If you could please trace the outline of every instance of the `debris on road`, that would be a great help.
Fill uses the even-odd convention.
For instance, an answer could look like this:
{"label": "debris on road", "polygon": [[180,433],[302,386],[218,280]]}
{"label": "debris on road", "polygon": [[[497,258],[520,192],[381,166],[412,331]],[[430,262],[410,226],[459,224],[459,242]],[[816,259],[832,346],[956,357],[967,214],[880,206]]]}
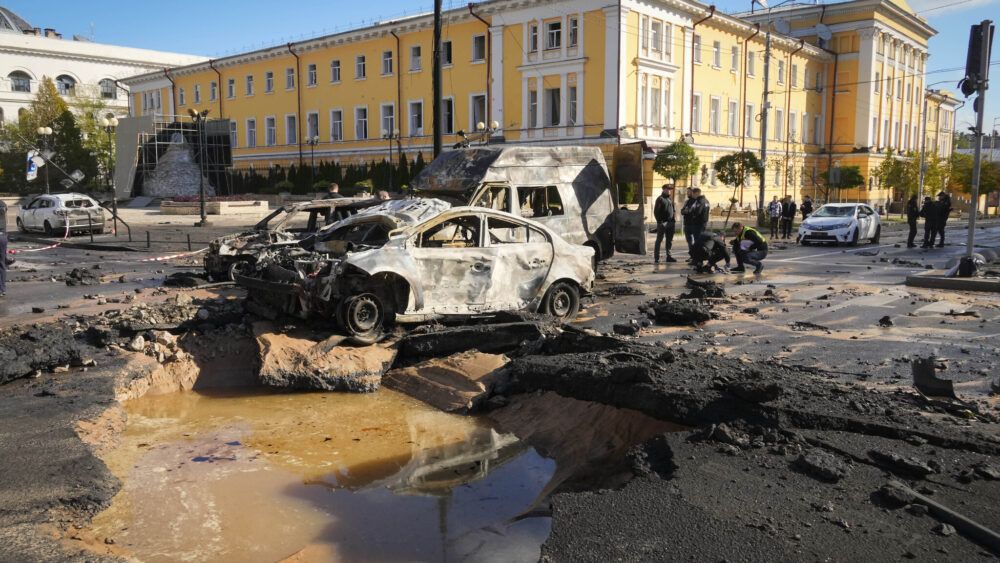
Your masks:
{"label": "debris on road", "polygon": [[503,381],[503,373],[501,369],[510,361],[506,356],[499,354],[487,354],[475,350],[456,354],[442,358],[428,360],[412,366],[394,369],[388,372],[383,379],[383,383],[386,387],[402,392],[447,412],[468,412],[485,402]]}
{"label": "debris on road", "polygon": [[36,324],[27,328],[15,327],[0,332],[0,386],[16,379],[27,377],[40,370],[49,371],[56,367],[70,364],[79,366],[82,362],[82,351],[75,339],[72,330],[66,326]]}
{"label": "debris on road", "polygon": [[885,315],[878,320],[878,326],[886,328],[894,326],[894,323],[889,315]]}
{"label": "debris on road", "polygon": [[640,312],[644,313],[658,324],[665,326],[672,326],[697,325],[709,321],[712,317],[710,306],[696,300],[660,298],[649,302],[639,307]]}
{"label": "debris on road", "polygon": [[99,276],[88,269],[84,268],[75,268],[64,276],[65,282],[67,286],[87,286],[99,284],[101,281]]}
{"label": "debris on road", "polygon": [[954,389],[954,383],[950,380],[940,378],[936,376],[938,359],[933,356],[925,358],[915,358],[912,362],[912,370],[914,386],[918,391],[926,396],[933,397],[943,397],[953,399],[958,399]]}
{"label": "debris on road", "polygon": [[703,281],[695,280],[689,276],[686,281],[686,286],[690,291],[679,296],[680,299],[692,299],[696,300],[709,299],[721,299],[726,297],[725,287],[716,282],[709,280]]}

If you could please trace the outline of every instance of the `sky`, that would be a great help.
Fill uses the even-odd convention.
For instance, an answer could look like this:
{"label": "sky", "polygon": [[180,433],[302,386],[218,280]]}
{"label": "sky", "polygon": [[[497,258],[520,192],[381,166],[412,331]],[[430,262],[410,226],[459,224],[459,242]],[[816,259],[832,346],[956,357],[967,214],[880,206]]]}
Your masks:
{"label": "sky", "polygon": [[[342,0],[285,0],[279,3],[272,0],[174,0],[170,2],[140,2],[120,0],[0,0],[0,4],[16,13],[36,27],[52,27],[67,36],[82,35],[102,43],[218,57],[358,27],[382,20],[432,11],[433,0],[368,0],[361,2]],[[929,87],[956,90],[964,71],[932,72],[964,66],[970,26],[999,13],[1000,0],[905,0],[939,32],[930,42],[927,83]],[[987,96],[985,123],[988,132],[995,118],[1000,130],[1000,78]],[[746,11],[750,0],[717,0],[716,5],[723,12]],[[959,113],[958,127],[963,130],[974,124],[971,100]],[[464,8],[469,2],[458,0],[444,0],[445,8]],[[1000,45],[996,45],[993,61],[1000,60]],[[1000,72],[999,64],[993,67],[994,74]]]}

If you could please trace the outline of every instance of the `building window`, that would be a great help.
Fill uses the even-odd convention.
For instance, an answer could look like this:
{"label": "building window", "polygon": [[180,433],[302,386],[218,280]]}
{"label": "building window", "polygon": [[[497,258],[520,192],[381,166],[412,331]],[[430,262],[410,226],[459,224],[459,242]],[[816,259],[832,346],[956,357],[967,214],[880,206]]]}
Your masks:
{"label": "building window", "polygon": [[568,125],[574,126],[579,123],[578,114],[578,90],[577,86],[569,86],[567,98],[568,105],[567,112],[567,121]]}
{"label": "building window", "polygon": [[538,28],[537,24],[531,24],[529,27],[529,37],[528,41],[529,47],[529,52],[538,52]]}
{"label": "building window", "polygon": [[455,130],[454,123],[454,100],[451,98],[446,98],[442,100],[442,128],[444,134],[454,134]]}
{"label": "building window", "polygon": [[13,71],[8,76],[11,83],[11,88],[13,92],[31,93],[31,78],[27,73],[20,71]]}
{"label": "building window", "polygon": [[366,59],[364,55],[360,55],[356,57],[355,76],[356,80],[361,80],[366,78]]}
{"label": "building window", "polygon": [[265,92],[269,93],[273,92],[274,86],[274,73],[268,70],[265,74]]}
{"label": "building window", "polygon": [[272,117],[265,117],[265,142],[266,146],[276,146],[276,118]]}
{"label": "building window", "polygon": [[161,108],[161,91],[157,89],[154,93],[154,106],[156,110],[162,109]]}
{"label": "building window", "polygon": [[230,99],[235,98],[235,79],[229,78],[231,79],[227,79],[227,97]]}
{"label": "building window", "polygon": [[344,137],[343,122],[343,114],[342,110],[331,110],[330,115],[331,122],[330,139],[333,142],[338,142],[343,141]]}
{"label": "building window", "polygon": [[294,145],[298,144],[297,115],[287,115],[285,128],[286,138],[285,144],[290,145]]}
{"label": "building window", "polygon": [[286,68],[286,89],[295,89],[295,68]]}
{"label": "building window", "polygon": [[747,54],[747,72],[748,76],[755,76],[755,52],[748,49]]}
{"label": "building window", "polygon": [[896,85],[895,89],[896,91],[897,99],[902,99],[903,95],[902,81],[899,77],[896,80]]}
{"label": "building window", "polygon": [[392,104],[383,104],[381,107],[381,127],[382,137],[391,136],[395,134],[395,106]]}
{"label": "building window", "polygon": [[797,129],[798,125],[796,112],[793,111],[789,113],[789,132],[788,130],[789,137],[789,141],[796,141],[797,137]]}
{"label": "building window", "polygon": [[731,136],[736,136],[738,128],[738,102],[731,99],[728,103],[728,119],[727,134]]}
{"label": "building window", "polygon": [[662,22],[653,20],[650,25],[649,41],[651,44],[652,51],[658,53],[662,52],[663,39],[662,34]]}
{"label": "building window", "polygon": [[664,55],[670,56],[672,52],[672,26],[668,23],[664,23]]}
{"label": "building window", "polygon": [[194,103],[197,104],[201,103],[201,94],[200,85],[196,84],[194,87]]}
{"label": "building window", "polygon": [[820,144],[821,125],[819,116],[813,116],[812,138],[812,142],[817,145]]}
{"label": "building window", "polygon": [[693,132],[701,132],[701,94],[695,94],[692,98],[692,111],[691,120],[692,118],[691,128]]}
{"label": "building window", "polygon": [[236,121],[229,121],[230,129],[230,148],[238,148],[238,127]]}
{"label": "building window", "polygon": [[719,98],[713,97],[710,100],[710,130],[712,134],[718,135],[720,132],[720,124],[721,118],[720,114],[721,108],[721,102]]}
{"label": "building window", "polygon": [[[803,112],[801,119],[801,142],[806,143],[808,139],[808,122],[808,113]],[[876,127],[877,129],[877,122]]]}
{"label": "building window", "polygon": [[307,113],[307,130],[306,139],[315,139],[319,137],[319,115],[315,112]]}
{"label": "building window", "polygon": [[178,104],[179,106],[183,106],[186,104],[185,89],[182,87],[178,89]]}
{"label": "building window", "polygon": [[648,124],[659,128],[661,124],[661,88],[657,87],[650,88],[649,101],[649,119]]}
{"label": "building window", "polygon": [[815,90],[818,92],[822,92],[823,88],[823,77],[822,72],[817,72],[815,76]]}
{"label": "building window", "polygon": [[318,82],[317,64],[308,64],[307,67],[307,86],[316,86]]}
{"label": "building window", "polygon": [[643,51],[648,51],[650,46],[649,43],[650,25],[648,16],[642,16],[640,20],[640,44]]}
{"label": "building window", "polygon": [[68,75],[61,75],[56,78],[56,86],[60,95],[65,96],[71,96],[75,95],[76,80]]}
{"label": "building window", "polygon": [[561,88],[549,88],[545,90],[545,126],[550,127],[560,126],[561,121]]}
{"label": "building window", "polygon": [[472,62],[481,62],[485,61],[486,57],[487,44],[485,35],[477,35],[472,37]]}
{"label": "building window", "polygon": [[409,102],[409,132],[410,136],[422,136],[423,134],[424,121],[423,112],[423,102],[421,101]]}
{"label": "building window", "polygon": [[537,90],[530,90],[528,94],[528,128],[536,128],[538,125],[538,94]]}
{"label": "building window", "polygon": [[364,140],[368,138],[368,111],[366,107],[355,108],[355,138],[358,140]]}
{"label": "building window", "polygon": [[579,19],[576,17],[569,17],[568,43],[568,47],[574,47],[578,46],[579,40]]}
{"label": "building window", "polygon": [[393,51],[384,51],[382,54],[382,75],[384,76],[393,75]]}
{"label": "building window", "polygon": [[714,68],[721,68],[721,41],[714,41],[713,44],[713,64],[712,62]]}
{"label": "building window", "polygon": [[247,75],[245,78],[245,95],[250,96],[254,95],[254,79],[253,75]]}
{"label": "building window", "polygon": [[213,80],[210,84],[210,96],[209,101],[215,101],[218,96],[218,84]]}
{"label": "building window", "polygon": [[421,46],[417,45],[411,47],[410,52],[410,71],[418,71],[422,70],[422,50]]}
{"label": "building window", "polygon": [[114,81],[109,79],[104,79],[99,82],[101,94],[102,99],[112,99],[112,100],[117,98],[117,89]]}
{"label": "building window", "polygon": [[693,42],[692,44],[694,63],[699,64],[701,63],[701,37],[695,33],[693,36]]}
{"label": "building window", "polygon": [[256,148],[256,121],[254,118],[246,119],[246,148]]}
{"label": "building window", "polygon": [[785,60],[778,60],[778,69],[777,84],[785,84]]}
{"label": "building window", "polygon": [[754,137],[753,125],[756,121],[756,117],[753,104],[746,104],[745,108],[744,123],[744,135],[750,138]]}
{"label": "building window", "polygon": [[341,80],[341,64],[340,60],[332,60],[330,64],[330,79],[332,83],[339,83]]}
{"label": "building window", "polygon": [[451,41],[443,41],[442,44],[442,50],[441,54],[442,62],[442,66],[451,66],[453,63],[453,49]]}
{"label": "building window", "polygon": [[739,68],[739,64],[740,46],[733,46],[731,49],[731,72],[737,72]]}
{"label": "building window", "polygon": [[791,66],[791,88],[798,88],[798,65],[793,63]]}
{"label": "building window", "polygon": [[546,49],[549,50],[561,48],[562,42],[562,26],[561,21],[556,21],[554,22],[550,22],[546,24]]}
{"label": "building window", "polygon": [[909,102],[911,101],[912,85],[908,84],[906,90],[906,101]]}
{"label": "building window", "polygon": [[470,102],[471,102],[470,107],[471,111],[470,120],[470,130],[475,131],[479,130],[478,125],[481,123],[486,125],[487,121],[487,102],[486,95],[472,95]]}

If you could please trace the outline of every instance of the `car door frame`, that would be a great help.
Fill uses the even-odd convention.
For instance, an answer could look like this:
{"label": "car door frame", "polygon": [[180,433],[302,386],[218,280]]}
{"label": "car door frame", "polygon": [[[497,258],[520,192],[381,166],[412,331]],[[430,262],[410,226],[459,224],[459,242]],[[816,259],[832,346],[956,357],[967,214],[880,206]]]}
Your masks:
{"label": "car door frame", "polygon": [[[613,155],[611,175],[613,206],[613,229],[615,250],[622,253],[642,255],[647,254],[645,203],[646,199],[644,177],[644,163],[646,144],[641,142],[621,144],[615,147]],[[635,184],[638,188],[638,210],[625,207],[636,203],[622,201],[622,187],[627,184]]]}
{"label": "car door frame", "polygon": [[[553,266],[555,258],[555,249],[550,235],[542,229],[538,228],[519,218],[505,217],[487,213],[484,218],[484,244],[496,250],[491,286],[487,291],[487,306],[495,311],[522,309],[538,297]],[[526,242],[494,244],[490,236],[490,220],[503,221],[516,224],[524,228],[528,234]],[[538,256],[540,250],[531,239],[531,232],[539,233],[544,242],[536,244],[545,246],[544,256]],[[522,286],[522,280],[537,279],[537,287],[526,292],[518,291]],[[511,295],[519,298],[506,301],[501,300],[500,295]],[[534,272],[533,278],[528,272]]]}

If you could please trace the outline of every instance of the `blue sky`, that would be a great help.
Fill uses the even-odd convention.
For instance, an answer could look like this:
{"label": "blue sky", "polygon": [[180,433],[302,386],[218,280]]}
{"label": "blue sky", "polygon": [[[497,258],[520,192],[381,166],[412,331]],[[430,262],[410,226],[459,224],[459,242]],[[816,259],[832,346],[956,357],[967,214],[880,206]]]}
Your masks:
{"label": "blue sky", "polygon": [[[120,0],[8,0],[1,3],[37,27],[53,27],[67,36],[75,34],[89,36],[99,42],[145,48],[189,53],[215,57],[337,31],[403,15],[431,11],[432,0],[369,0],[362,2],[339,0],[287,0],[279,3],[272,0],[175,0],[171,2],[140,2]],[[926,18],[940,33],[931,40],[928,70],[963,67],[970,25],[999,14],[1000,0],[907,0],[913,9]],[[1000,70],[1000,65],[994,67],[994,87],[987,99],[987,128],[1000,111]],[[948,82],[935,87],[955,90],[962,71],[928,74],[928,85],[943,79]],[[749,9],[749,0],[717,0],[718,9],[729,12]],[[960,113],[958,124],[963,129],[972,124],[971,101]],[[466,1],[444,0],[445,7],[465,7]],[[994,53],[1000,53],[1000,45],[996,45]]]}

